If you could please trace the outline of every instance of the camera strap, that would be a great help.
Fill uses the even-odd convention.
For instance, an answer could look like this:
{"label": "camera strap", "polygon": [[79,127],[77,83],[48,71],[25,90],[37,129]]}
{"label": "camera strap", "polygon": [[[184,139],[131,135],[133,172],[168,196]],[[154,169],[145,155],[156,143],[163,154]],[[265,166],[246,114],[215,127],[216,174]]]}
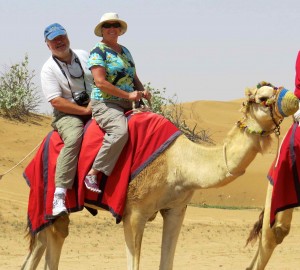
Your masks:
{"label": "camera strap", "polygon": [[[52,57],[55,62],[58,66],[62,73],[65,77],[67,79],[68,85],[70,89],[73,98],[74,100],[74,92],[73,92],[68,78],[67,75],[62,67],[59,62],[57,58],[53,55],[52,56]],[[77,55],[72,51],[71,51],[75,56],[75,62],[79,65],[82,72],[82,74],[84,85],[85,91],[87,91],[86,86],[85,80],[84,71],[82,67],[81,63]]]}

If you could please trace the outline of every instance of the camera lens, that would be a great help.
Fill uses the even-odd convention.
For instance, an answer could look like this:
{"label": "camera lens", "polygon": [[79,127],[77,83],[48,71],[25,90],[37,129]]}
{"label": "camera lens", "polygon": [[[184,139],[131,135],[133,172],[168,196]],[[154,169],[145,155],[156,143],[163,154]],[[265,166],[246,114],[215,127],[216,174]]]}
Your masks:
{"label": "camera lens", "polygon": [[78,93],[74,93],[74,100],[77,104],[81,106],[86,105],[88,104],[89,100],[89,96],[86,91],[85,91]]}

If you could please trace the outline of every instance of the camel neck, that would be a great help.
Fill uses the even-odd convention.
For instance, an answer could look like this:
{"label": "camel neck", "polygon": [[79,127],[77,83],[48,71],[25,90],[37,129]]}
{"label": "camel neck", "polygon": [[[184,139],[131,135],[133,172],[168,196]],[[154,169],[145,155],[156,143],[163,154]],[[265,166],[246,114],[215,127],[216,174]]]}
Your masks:
{"label": "camel neck", "polygon": [[[195,188],[209,188],[222,186],[227,184],[235,179],[244,173],[246,169],[256,156],[261,149],[262,140],[269,140],[269,137],[263,137],[247,134],[236,127],[233,127],[229,133],[225,141],[226,145],[208,146],[199,145],[188,140],[187,138],[179,137],[176,141],[174,149],[170,152],[170,156],[176,156],[176,162],[172,165],[176,170],[176,175],[182,175],[190,183],[185,183],[186,187]],[[185,161],[189,159],[189,163]],[[180,164],[179,168],[176,164]]]}

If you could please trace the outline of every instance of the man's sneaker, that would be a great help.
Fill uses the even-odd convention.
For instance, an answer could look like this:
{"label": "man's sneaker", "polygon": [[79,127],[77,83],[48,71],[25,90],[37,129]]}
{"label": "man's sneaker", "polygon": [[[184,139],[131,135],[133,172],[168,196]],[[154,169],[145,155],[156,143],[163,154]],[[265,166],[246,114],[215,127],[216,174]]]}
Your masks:
{"label": "man's sneaker", "polygon": [[52,216],[55,217],[56,217],[68,214],[68,212],[65,205],[65,194],[54,194],[53,205]]}
{"label": "man's sneaker", "polygon": [[91,190],[92,191],[97,193],[101,193],[101,191],[98,187],[97,182],[97,175],[87,175],[85,178],[84,182],[87,189]]}

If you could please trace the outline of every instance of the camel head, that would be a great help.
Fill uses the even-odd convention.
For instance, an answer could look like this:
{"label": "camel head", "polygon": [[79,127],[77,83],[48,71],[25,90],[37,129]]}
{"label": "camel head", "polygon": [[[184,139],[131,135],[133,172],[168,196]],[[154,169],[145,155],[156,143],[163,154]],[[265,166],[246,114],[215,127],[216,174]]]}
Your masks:
{"label": "camel head", "polygon": [[260,82],[255,88],[248,88],[245,90],[246,100],[243,104],[241,110],[244,114],[244,118],[237,123],[238,127],[252,134],[257,134],[263,136],[267,136],[274,132],[278,136],[280,133],[280,124],[284,118],[294,114],[299,109],[299,102],[297,98],[294,94],[283,87],[278,88],[267,82]]}

